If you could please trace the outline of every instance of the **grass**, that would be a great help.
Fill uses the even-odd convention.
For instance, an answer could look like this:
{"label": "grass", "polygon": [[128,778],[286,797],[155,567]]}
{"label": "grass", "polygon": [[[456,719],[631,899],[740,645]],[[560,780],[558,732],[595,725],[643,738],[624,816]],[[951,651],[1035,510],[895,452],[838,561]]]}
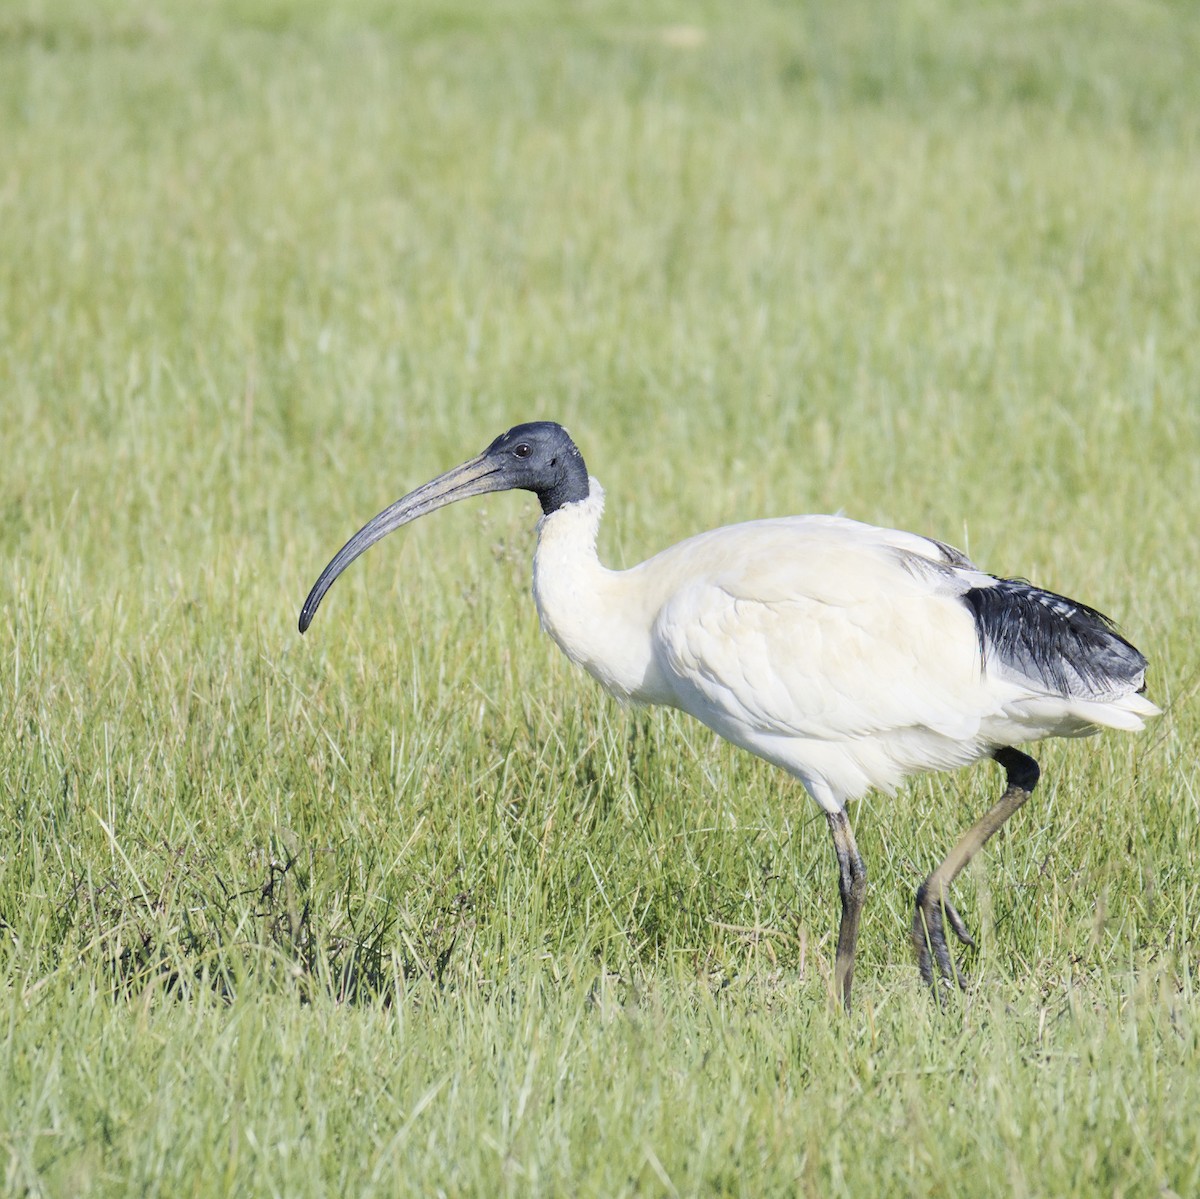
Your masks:
{"label": "grass", "polygon": [[[1200,326],[1195,264],[1200,258],[1200,17],[1170,3],[779,6],[307,3],[15,2],[0,12],[0,434],[6,457],[0,480],[0,1173],[6,1194],[938,1194],[1187,1195],[1200,1191],[1196,735]],[[980,937],[973,990],[941,1014],[918,989],[905,933],[915,884],[996,792],[994,770],[919,780],[852,813],[871,880],[850,1020],[829,998],[837,883],[824,823],[792,782],[673,713],[620,710],[541,636],[527,592],[535,510],[527,496],[462,505],[387,542],[344,577],[303,641],[294,620],[314,575],[351,530],[403,491],[478,450],[511,422],[546,417],[567,423],[610,496],[601,552],[624,565],[701,528],[770,513],[837,510],[956,542],[995,572],[1025,575],[1112,612],[1152,660],[1150,691],[1167,712],[1144,736],[1043,746],[1040,792],[957,888]]]}

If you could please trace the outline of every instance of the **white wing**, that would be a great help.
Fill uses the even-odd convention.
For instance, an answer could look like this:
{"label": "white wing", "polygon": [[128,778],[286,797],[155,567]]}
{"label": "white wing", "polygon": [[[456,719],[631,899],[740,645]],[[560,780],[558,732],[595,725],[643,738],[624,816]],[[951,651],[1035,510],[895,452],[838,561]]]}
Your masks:
{"label": "white wing", "polygon": [[[657,663],[675,690],[678,704],[729,739],[809,779],[823,776],[836,791],[856,793],[871,785],[888,787],[909,770],[972,760],[982,717],[997,708],[982,682],[982,660],[973,618],[957,596],[983,578],[964,557],[924,538],[835,518],[792,518],[718,530],[677,547],[692,559],[691,582],[682,582],[658,613],[653,635]],[[929,746],[918,751],[914,748],[923,735]]]}

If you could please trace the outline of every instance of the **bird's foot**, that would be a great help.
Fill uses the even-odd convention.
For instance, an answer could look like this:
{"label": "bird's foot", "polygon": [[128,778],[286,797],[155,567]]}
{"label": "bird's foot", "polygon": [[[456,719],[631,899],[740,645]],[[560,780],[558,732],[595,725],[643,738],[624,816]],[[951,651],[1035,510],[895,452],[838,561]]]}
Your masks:
{"label": "bird's foot", "polygon": [[[943,925],[948,922],[951,930],[961,943],[974,948],[976,943],[959,914],[939,886],[930,886],[930,880],[926,880],[917,892],[912,934],[921,976],[941,1000],[944,987],[956,985],[964,990],[969,981],[959,970],[951,957]],[[936,959],[939,977],[935,980],[933,964]]]}

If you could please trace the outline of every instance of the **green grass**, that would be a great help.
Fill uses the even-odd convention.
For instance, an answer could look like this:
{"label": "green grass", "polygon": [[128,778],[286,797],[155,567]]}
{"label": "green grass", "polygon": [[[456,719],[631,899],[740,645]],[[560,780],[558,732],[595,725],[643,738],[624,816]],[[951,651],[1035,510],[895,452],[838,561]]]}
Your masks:
{"label": "green grass", "polygon": [[[602,4],[168,3],[14,0],[0,12],[0,1171],[5,1194],[1190,1195],[1200,1191],[1199,809],[1196,781],[1200,474],[1200,16],[1191,4]],[[527,589],[536,504],[516,495],[460,506],[387,541],[341,580],[303,641],[294,620],[316,572],[355,527],[405,490],[475,452],[509,424],[537,417],[566,422],[610,494],[601,552],[625,565],[704,527],[767,514],[837,510],[956,542],[995,572],[1022,574],[1110,611],[1151,658],[1150,691],[1167,712],[1146,735],[1042,747],[1043,786],[956,890],[981,943],[972,991],[940,1014],[918,987],[906,934],[914,885],[997,792],[994,769],[921,780],[852,811],[871,881],[850,1019],[829,998],[837,884],[825,823],[794,783],[674,713],[620,710],[541,636]]]}

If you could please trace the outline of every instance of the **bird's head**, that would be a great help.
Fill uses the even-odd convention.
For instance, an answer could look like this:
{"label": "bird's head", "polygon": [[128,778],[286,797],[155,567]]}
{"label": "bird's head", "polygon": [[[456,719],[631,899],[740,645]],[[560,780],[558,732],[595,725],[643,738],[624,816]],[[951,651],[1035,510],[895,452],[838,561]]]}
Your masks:
{"label": "bird's head", "polygon": [[348,565],[388,533],[436,509],[469,496],[512,489],[528,490],[536,494],[546,515],[566,504],[587,498],[589,491],[587,470],[582,456],[564,428],[553,422],[534,422],[518,425],[496,438],[481,454],[406,495],[372,519],[350,539],[326,566],[305,601],[299,619],[299,631],[304,634],[326,592]]}
{"label": "bird's head", "polygon": [[523,489],[537,494],[544,513],[549,514],[566,503],[586,498],[588,494],[588,475],[582,456],[565,429],[556,423],[545,421],[518,425],[496,438],[476,461],[484,461],[496,474],[496,481],[484,490]]}

